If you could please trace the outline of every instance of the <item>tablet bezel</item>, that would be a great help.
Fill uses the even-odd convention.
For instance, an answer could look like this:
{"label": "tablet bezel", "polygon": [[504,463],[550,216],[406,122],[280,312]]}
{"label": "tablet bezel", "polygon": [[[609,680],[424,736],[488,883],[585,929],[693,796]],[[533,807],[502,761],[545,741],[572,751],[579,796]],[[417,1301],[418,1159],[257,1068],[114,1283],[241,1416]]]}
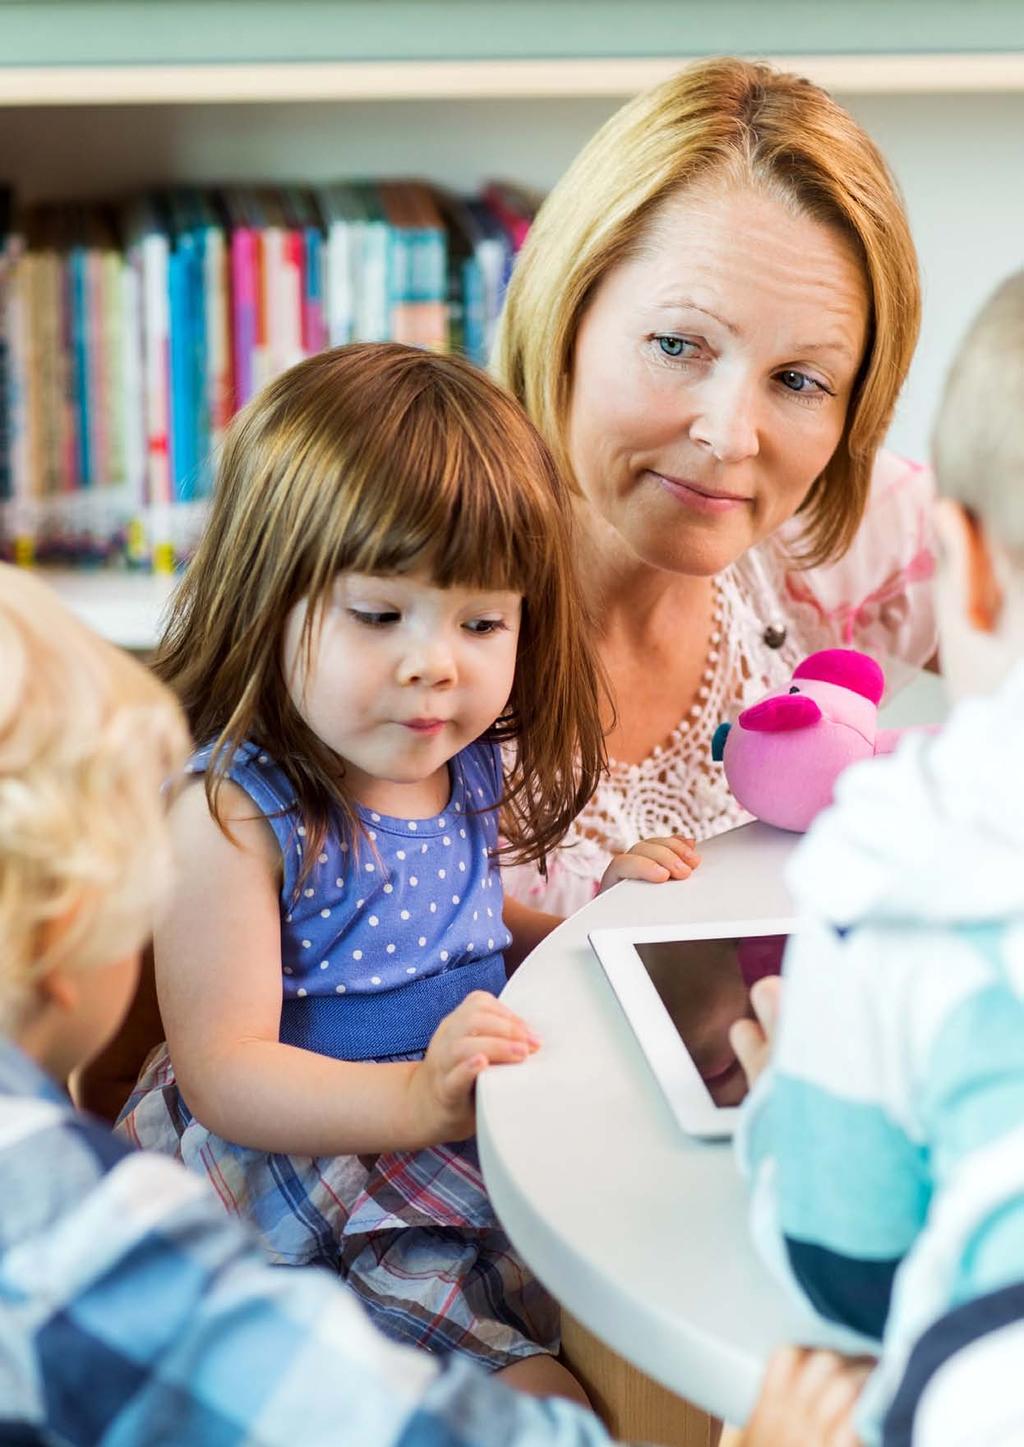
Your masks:
{"label": "tablet bezel", "polygon": [[792,915],[754,919],[622,928],[596,928],[587,936],[675,1118],[687,1134],[706,1139],[726,1138],[733,1133],[740,1106],[719,1107],[711,1097],[635,946],[641,944],[796,934],[797,920]]}

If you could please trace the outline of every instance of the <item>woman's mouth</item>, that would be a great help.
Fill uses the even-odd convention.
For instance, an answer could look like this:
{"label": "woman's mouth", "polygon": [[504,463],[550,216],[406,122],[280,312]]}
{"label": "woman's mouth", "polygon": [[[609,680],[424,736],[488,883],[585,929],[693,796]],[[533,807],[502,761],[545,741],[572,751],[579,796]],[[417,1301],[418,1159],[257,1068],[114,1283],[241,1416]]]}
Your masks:
{"label": "woman's mouth", "polygon": [[665,491],[692,510],[709,515],[721,515],[749,505],[753,499],[747,496],[712,487],[687,479],[668,476],[652,471],[651,475]]}

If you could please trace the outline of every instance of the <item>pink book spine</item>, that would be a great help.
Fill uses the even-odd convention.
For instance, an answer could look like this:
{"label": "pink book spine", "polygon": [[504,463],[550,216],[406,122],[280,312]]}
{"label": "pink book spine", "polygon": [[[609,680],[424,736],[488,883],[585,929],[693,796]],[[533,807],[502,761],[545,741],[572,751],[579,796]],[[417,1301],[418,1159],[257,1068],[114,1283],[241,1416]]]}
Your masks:
{"label": "pink book spine", "polygon": [[236,408],[242,406],[253,396],[253,354],[256,342],[257,310],[256,239],[253,230],[247,226],[233,230],[231,237],[231,264],[233,371]]}

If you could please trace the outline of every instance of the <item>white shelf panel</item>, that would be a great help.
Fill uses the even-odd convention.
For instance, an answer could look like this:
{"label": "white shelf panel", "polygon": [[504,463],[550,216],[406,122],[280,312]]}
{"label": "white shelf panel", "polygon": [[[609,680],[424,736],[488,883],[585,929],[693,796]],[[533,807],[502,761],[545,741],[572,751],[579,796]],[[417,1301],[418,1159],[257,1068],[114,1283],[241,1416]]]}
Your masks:
{"label": "white shelf panel", "polygon": [[37,576],[54,588],[63,600],[79,618],[108,640],[126,649],[144,651],[154,648],[158,638],[163,614],[177,580],[173,576],[122,573],[116,571],[39,568]]}
{"label": "white shelf panel", "polygon": [[[659,82],[695,58],[680,57],[565,59],[308,62],[32,66],[0,67],[0,105],[13,107],[162,104],[483,99],[518,99],[629,96]],[[767,57],[773,64],[802,74],[841,94],[1015,92],[1024,90],[1024,52],[776,55]]]}

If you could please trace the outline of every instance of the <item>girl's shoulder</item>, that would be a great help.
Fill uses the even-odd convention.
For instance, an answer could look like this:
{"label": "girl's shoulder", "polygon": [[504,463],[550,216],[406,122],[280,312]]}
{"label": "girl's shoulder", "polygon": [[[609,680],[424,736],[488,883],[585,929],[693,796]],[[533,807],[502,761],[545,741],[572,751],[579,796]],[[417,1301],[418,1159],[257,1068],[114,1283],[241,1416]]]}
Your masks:
{"label": "girl's shoulder", "polygon": [[186,776],[200,776],[214,769],[243,792],[272,831],[280,854],[283,897],[290,898],[297,885],[303,857],[303,839],[306,833],[297,805],[296,791],[286,772],[259,743],[245,739],[223,763],[218,760],[216,741],[208,741],[195,751],[185,765]]}
{"label": "girl's shoulder", "polygon": [[244,740],[228,758],[224,768],[216,756],[216,741],[210,741],[197,748],[186,764],[185,771],[187,775],[202,775],[215,768],[239,787],[250,797],[261,813],[268,817],[294,810],[296,803],[296,792],[286,773],[261,745],[251,740]]}

